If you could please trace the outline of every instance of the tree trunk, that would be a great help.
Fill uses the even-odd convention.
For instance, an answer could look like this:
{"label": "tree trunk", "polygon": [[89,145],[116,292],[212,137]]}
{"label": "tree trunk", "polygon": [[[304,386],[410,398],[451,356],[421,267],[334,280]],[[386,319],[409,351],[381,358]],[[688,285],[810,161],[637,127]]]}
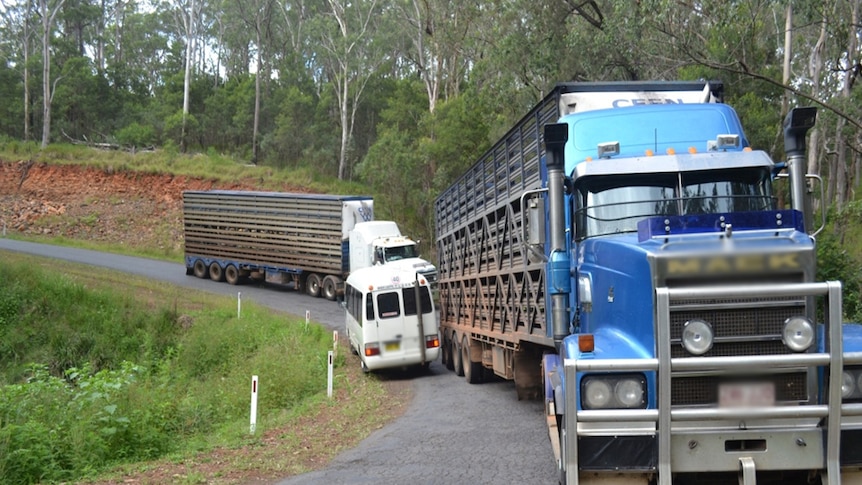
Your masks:
{"label": "tree trunk", "polygon": [[29,76],[29,55],[30,39],[29,8],[24,23],[23,45],[24,67],[23,73],[24,93],[24,141],[30,141],[30,99]]}
{"label": "tree trunk", "polygon": [[261,34],[260,17],[260,13],[258,13],[256,42],[257,40],[257,71],[255,77],[255,100],[253,126],[252,153],[252,163],[257,165],[258,161],[258,138],[260,111],[261,85],[262,62],[263,58],[262,53]]}
{"label": "tree trunk", "polygon": [[341,142],[341,146],[339,159],[338,178],[340,181],[345,179],[347,156],[347,149],[349,138],[348,113],[348,107],[349,83],[347,78],[348,74],[346,67],[342,73],[344,77],[341,81],[342,100],[340,104]]}
{"label": "tree trunk", "polygon": [[187,148],[187,120],[189,112],[190,100],[190,82],[192,62],[194,29],[196,19],[195,6],[195,0],[191,0],[190,7],[185,23],[186,37],[186,52],[184,82],[184,91],[182,121],[180,147],[181,152],[186,152]]}
{"label": "tree trunk", "polygon": [[[811,93],[816,100],[820,96],[821,74],[823,66],[823,60],[822,56],[827,38],[827,13],[824,11],[820,26],[820,35],[812,50],[809,62],[809,72],[812,83]],[[808,155],[807,169],[808,173],[815,174],[819,174],[820,169],[819,162],[820,153],[827,153],[821,150],[818,142],[821,129],[816,126],[811,131]],[[831,197],[826,200],[832,200]],[[833,173],[830,169],[830,174]]]}
{"label": "tree trunk", "polygon": [[[792,6],[789,2],[786,8],[785,31],[784,53],[783,72],[782,81],[784,85],[789,85],[791,70],[792,30],[793,21],[792,18]],[[785,90],[782,101],[781,119],[783,120],[789,109],[789,92]]]}
{"label": "tree trunk", "polygon": [[52,10],[47,2],[50,0],[40,0],[40,10],[42,21],[43,79],[43,116],[42,137],[41,148],[46,148],[50,140],[51,118],[51,103],[53,95],[50,77],[50,42],[52,25],[56,14],[62,6],[65,0],[59,0]]}

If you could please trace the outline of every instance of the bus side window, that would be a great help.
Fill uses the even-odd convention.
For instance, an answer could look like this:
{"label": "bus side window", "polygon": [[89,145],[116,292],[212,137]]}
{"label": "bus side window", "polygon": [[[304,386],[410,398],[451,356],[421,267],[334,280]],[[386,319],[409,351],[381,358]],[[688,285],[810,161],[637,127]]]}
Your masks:
{"label": "bus side window", "polygon": [[372,296],[370,293],[364,295],[365,303],[365,308],[366,318],[369,322],[374,321],[375,317]]}

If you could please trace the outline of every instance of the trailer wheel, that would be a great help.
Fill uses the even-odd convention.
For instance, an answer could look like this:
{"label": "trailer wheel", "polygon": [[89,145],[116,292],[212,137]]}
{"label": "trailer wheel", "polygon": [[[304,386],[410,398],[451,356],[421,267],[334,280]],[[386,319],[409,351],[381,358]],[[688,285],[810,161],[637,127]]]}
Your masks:
{"label": "trailer wheel", "polygon": [[212,262],[209,267],[209,274],[210,278],[214,281],[220,282],[224,281],[224,271],[222,267],[216,262]]}
{"label": "trailer wheel", "polygon": [[451,342],[451,352],[452,358],[453,370],[457,376],[464,376],[464,370],[461,352],[457,339],[457,335],[453,334]]}
{"label": "trailer wheel", "polygon": [[224,274],[225,280],[231,285],[235,285],[239,284],[241,278],[240,273],[237,267],[232,264],[230,264],[225,267]]}
{"label": "trailer wheel", "polygon": [[313,297],[319,297],[321,293],[321,280],[319,276],[314,273],[310,273],[306,279],[306,290],[307,294]]}
{"label": "trailer wheel", "polygon": [[207,267],[203,260],[198,259],[194,262],[193,269],[193,273],[196,277],[201,278],[206,278],[208,275],[207,271]]}
{"label": "trailer wheel", "polygon": [[467,337],[464,335],[461,347],[463,373],[467,382],[471,384],[477,384],[482,382],[483,372],[482,362],[473,362],[471,358],[471,350],[470,343]]}
{"label": "trailer wheel", "polygon": [[327,275],[323,280],[322,287],[322,294],[327,300],[334,301],[337,296],[337,290],[339,282],[337,277],[331,275]]}

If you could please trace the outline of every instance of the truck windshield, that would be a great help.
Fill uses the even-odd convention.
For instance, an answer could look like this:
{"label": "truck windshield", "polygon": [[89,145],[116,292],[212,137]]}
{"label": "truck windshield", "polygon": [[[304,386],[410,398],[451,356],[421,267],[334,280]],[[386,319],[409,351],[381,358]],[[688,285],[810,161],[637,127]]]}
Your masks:
{"label": "truck windshield", "polygon": [[411,244],[411,245],[388,247],[384,249],[385,259],[386,262],[390,262],[405,259],[418,257],[416,250],[416,246]]}
{"label": "truck windshield", "polygon": [[775,201],[772,195],[770,174],[766,168],[758,167],[745,169],[700,171],[664,174],[601,176],[579,182],[579,206],[576,211],[576,232],[579,240],[588,237],[637,231],[637,222],[645,218],[664,215],[683,215],[771,210],[775,209]]}

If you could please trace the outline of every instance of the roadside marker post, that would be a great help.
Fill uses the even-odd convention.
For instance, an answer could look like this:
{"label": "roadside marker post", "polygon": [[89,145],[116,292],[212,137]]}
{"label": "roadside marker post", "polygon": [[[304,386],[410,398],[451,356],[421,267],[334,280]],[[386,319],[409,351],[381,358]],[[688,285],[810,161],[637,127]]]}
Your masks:
{"label": "roadside marker post", "polygon": [[332,399],[333,383],[333,351],[328,351],[328,367],[327,390],[327,394],[328,398]]}
{"label": "roadside marker post", "polygon": [[338,333],[336,329],[334,332],[333,330],[333,352],[336,357],[337,355]]}
{"label": "roadside marker post", "polygon": [[252,378],[251,399],[250,422],[250,434],[254,434],[256,429],[257,408],[258,390],[258,376],[253,374]]}
{"label": "roadside marker post", "polygon": [[308,310],[306,310],[305,317],[305,330],[307,331],[308,326],[310,321],[310,311]]}
{"label": "roadside marker post", "polygon": [[240,319],[241,317],[241,292],[238,292],[237,295],[237,319]]}

